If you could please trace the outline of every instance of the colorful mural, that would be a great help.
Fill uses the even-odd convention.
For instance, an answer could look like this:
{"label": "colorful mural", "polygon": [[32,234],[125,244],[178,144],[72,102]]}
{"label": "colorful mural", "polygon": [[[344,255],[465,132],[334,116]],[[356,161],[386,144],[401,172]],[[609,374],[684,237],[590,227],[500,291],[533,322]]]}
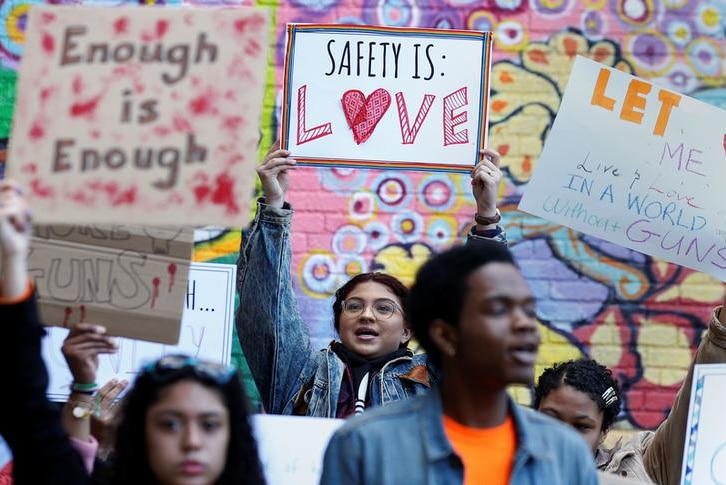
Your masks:
{"label": "colorful mural", "polygon": [[[726,4],[721,0],[361,0],[291,0],[280,2],[260,0],[256,4],[272,8],[276,19],[268,77],[270,84],[262,126],[264,151],[276,135],[282,77],[284,26],[287,22],[327,22],[492,30],[496,35],[492,85],[490,144],[504,155],[505,180],[501,192],[503,220],[512,246],[540,302],[538,314],[545,337],[538,367],[565,359],[589,354],[612,368],[625,388],[626,404],[623,418],[636,428],[653,428],[662,420],[684,375],[711,311],[724,297],[724,285],[703,274],[680,268],[531,217],[515,210],[556,114],[574,56],[584,55],[726,108]],[[293,228],[295,290],[315,343],[323,347],[333,336],[330,293],[354,273],[378,269],[388,271],[410,282],[418,266],[431,254],[463,240],[475,208],[467,177],[456,175],[310,168],[296,170],[289,198],[296,210]],[[37,0],[1,0],[0,63],[0,135],[7,136],[12,108],[14,73],[20,59],[27,7]],[[195,259],[234,263],[240,242],[240,231],[199,230]],[[193,0],[194,5],[253,5],[251,1],[231,2]],[[518,400],[529,401],[528,391],[518,390]],[[243,366],[240,350],[235,349],[237,361]],[[104,5],[125,3],[102,0]],[[179,2],[141,2],[152,4]]]}

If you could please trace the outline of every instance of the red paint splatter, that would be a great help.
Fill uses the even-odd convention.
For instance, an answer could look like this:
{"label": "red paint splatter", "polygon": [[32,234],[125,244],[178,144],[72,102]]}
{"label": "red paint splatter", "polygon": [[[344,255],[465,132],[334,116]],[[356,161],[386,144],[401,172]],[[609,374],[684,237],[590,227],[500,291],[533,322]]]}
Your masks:
{"label": "red paint splatter", "polygon": [[497,147],[497,151],[499,152],[501,156],[505,156],[509,153],[510,147],[510,145],[506,144],[504,144]]}
{"label": "red paint splatter", "polygon": [[45,134],[45,132],[43,126],[41,126],[39,122],[35,122],[31,127],[30,131],[29,132],[29,137],[33,140],[38,140],[43,138]]}
{"label": "red paint splatter", "polygon": [[69,325],[69,320],[72,313],[72,309],[69,307],[65,307],[64,312],[64,319],[62,325],[62,326],[67,328]]}
{"label": "red paint splatter", "polygon": [[85,305],[81,304],[80,307],[80,318],[79,322],[85,322],[86,318],[86,309]]}
{"label": "red paint splatter", "polygon": [[229,90],[225,92],[224,97],[226,99],[231,101],[235,101],[237,99],[236,94],[234,90]]}
{"label": "red paint splatter", "polygon": [[71,105],[70,112],[71,117],[90,117],[94,114],[102,95],[99,95],[86,102],[75,103]]}
{"label": "red paint splatter", "polygon": [[45,102],[51,96],[55,89],[54,87],[49,87],[41,89],[40,94],[41,102]]}
{"label": "red paint splatter", "polygon": [[175,280],[175,276],[177,269],[177,265],[174,263],[170,263],[168,266],[167,270],[170,276],[168,290],[169,294],[172,290],[174,285]]}
{"label": "red paint splatter", "polygon": [[262,51],[262,47],[259,42],[253,39],[249,39],[245,47],[244,52],[248,55],[254,57],[259,56]]}
{"label": "red paint splatter", "polygon": [[111,204],[115,207],[127,204],[132,205],[136,200],[136,187],[132,187],[118,194],[118,196],[114,197]]}
{"label": "red paint splatter", "polygon": [[156,26],[156,34],[158,39],[160,39],[165,35],[168,30],[169,24],[169,22],[165,20],[158,20]]}
{"label": "red paint splatter", "polygon": [[93,130],[90,132],[90,136],[94,139],[99,139],[101,135],[100,131],[98,130]]}
{"label": "red paint splatter", "polygon": [[43,13],[41,17],[42,21],[43,24],[47,24],[52,22],[55,18],[55,15],[51,13],[46,12],[44,13]]}
{"label": "red paint splatter", "polygon": [[193,129],[190,123],[186,118],[179,114],[175,114],[172,121],[175,130],[179,132],[186,133],[192,133]]}
{"label": "red paint splatter", "polygon": [[193,190],[195,197],[197,203],[199,204],[205,201],[211,193],[211,188],[206,185],[199,185],[201,186],[194,187]]}
{"label": "red paint splatter", "polygon": [[172,131],[168,128],[163,126],[158,126],[153,129],[154,134],[160,137],[164,137],[168,136],[171,132]]}
{"label": "red paint splatter", "polygon": [[126,17],[121,17],[114,22],[114,33],[118,35],[125,34],[127,33],[128,23],[128,18]]}
{"label": "red paint splatter", "polygon": [[75,76],[72,82],[72,87],[73,93],[77,95],[81,93],[83,89],[83,81],[82,76],[79,75]]}
{"label": "red paint splatter", "polygon": [[118,184],[115,182],[109,182],[105,184],[100,184],[98,187],[105,192],[109,197],[113,197],[114,196],[118,193],[119,189]]}
{"label": "red paint splatter", "polygon": [[80,189],[75,192],[68,194],[68,196],[71,200],[80,204],[86,205],[90,205],[95,203],[95,198],[88,194],[82,189]]}
{"label": "red paint splatter", "polygon": [[223,120],[223,125],[225,129],[232,131],[238,131],[244,122],[243,118],[239,116],[231,116],[233,117],[228,117]]}
{"label": "red paint splatter", "polygon": [[45,53],[49,55],[53,55],[55,44],[53,37],[45,31],[42,35],[42,48]]}
{"label": "red paint splatter", "polygon": [[153,309],[155,305],[156,299],[158,298],[159,294],[159,289],[160,283],[161,281],[159,277],[154,277],[152,280],[152,286],[153,284],[152,293],[152,298],[150,306]]}
{"label": "red paint splatter", "polygon": [[260,28],[264,26],[264,17],[256,15],[236,20],[234,23],[235,30],[239,33],[245,33],[249,29],[253,30],[253,33],[259,33]]}
{"label": "red paint splatter", "polygon": [[237,155],[233,155],[226,160],[226,164],[229,166],[244,162],[245,158],[244,156],[240,154],[235,154]]}
{"label": "red paint splatter", "polygon": [[27,163],[26,165],[25,163],[21,169],[21,172],[26,173],[34,174],[37,173],[37,165],[33,163]]}
{"label": "red paint splatter", "polygon": [[240,209],[235,199],[234,188],[235,180],[225,172],[215,178],[216,187],[214,189],[211,201],[215,204],[226,206],[227,212],[229,214],[236,214],[240,212]]}
{"label": "red paint splatter", "polygon": [[54,196],[54,191],[51,185],[43,186],[41,181],[37,178],[30,181],[30,187],[34,195],[40,198],[46,198]]}
{"label": "red paint splatter", "polygon": [[203,115],[216,114],[217,111],[214,105],[216,96],[214,92],[209,89],[207,92],[196,97],[189,102],[189,108],[194,115],[198,116]]}

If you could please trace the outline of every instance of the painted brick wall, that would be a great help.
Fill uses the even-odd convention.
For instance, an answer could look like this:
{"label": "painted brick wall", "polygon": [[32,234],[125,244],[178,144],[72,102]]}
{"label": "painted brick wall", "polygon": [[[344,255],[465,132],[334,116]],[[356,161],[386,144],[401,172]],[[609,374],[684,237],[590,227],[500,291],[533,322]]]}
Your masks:
{"label": "painted brick wall", "polygon": [[[556,113],[574,55],[581,54],[653,80],[675,90],[726,108],[726,2],[722,0],[294,0],[258,2],[273,10],[276,26],[269,40],[274,49],[268,71],[269,86],[262,128],[264,145],[270,145],[276,131],[280,97],[283,35],[285,22],[336,22],[492,30],[496,33],[490,128],[491,146],[503,153],[506,178],[501,193],[504,222],[512,247],[541,302],[538,313],[544,335],[539,367],[586,353],[614,369],[626,391],[625,422],[639,428],[653,428],[663,419],[688,366],[712,307],[724,299],[723,285],[711,278],[536,219],[516,211],[516,205],[526,185]],[[461,239],[469,226],[474,207],[466,176],[351,170],[298,169],[288,198],[295,207],[293,281],[303,314],[317,345],[324,346],[333,336],[329,296],[349,275],[380,268],[409,282],[422,260]],[[22,51],[24,16],[30,0],[1,0],[0,41],[0,136],[6,136],[10,125],[16,67]],[[241,240],[239,231],[202,231],[198,237],[195,259],[233,263]],[[529,401],[527,390],[514,391],[522,402]],[[237,347],[234,358],[245,365]],[[221,3],[197,1],[196,5]],[[252,5],[251,0],[233,5]],[[102,1],[104,5],[125,3]]]}

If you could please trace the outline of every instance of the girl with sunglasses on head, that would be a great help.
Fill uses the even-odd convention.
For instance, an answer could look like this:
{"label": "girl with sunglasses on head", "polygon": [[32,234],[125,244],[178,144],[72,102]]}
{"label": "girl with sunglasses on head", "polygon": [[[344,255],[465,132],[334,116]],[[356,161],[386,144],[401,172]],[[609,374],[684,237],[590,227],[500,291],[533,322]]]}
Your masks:
{"label": "girl with sunglasses on head", "polygon": [[695,364],[726,363],[726,298],[724,304],[713,310],[708,326],[708,330],[703,336],[684,380],[666,419],[655,431],[644,431],[636,433],[630,441],[618,441],[613,448],[604,448],[603,443],[623,404],[620,388],[609,369],[590,359],[582,359],[560,363],[544,371],[535,388],[534,408],[574,427],[584,438],[592,450],[597,467],[601,472],[638,480],[642,483],[655,483],[663,485],[676,485],[680,483],[683,454],[693,374]]}
{"label": "girl with sunglasses on head", "polygon": [[[393,276],[378,272],[358,274],[336,291],[333,306],[334,328],[340,338],[321,351],[312,347],[305,322],[301,318],[291,283],[291,226],[293,210],[285,198],[290,181],[290,172],[296,168],[296,161],[276,141],[257,170],[263,192],[254,221],[244,236],[238,263],[238,291],[240,303],[236,320],[237,332],[266,411],[270,413],[342,418],[361,413],[368,407],[383,405],[422,393],[437,379],[425,355],[416,355],[406,346],[413,334],[402,308],[409,289]],[[471,171],[472,187],[477,206],[476,225],[469,234],[469,239],[492,239],[506,245],[506,236],[497,224],[501,218],[495,204],[501,178],[499,153],[486,149],[481,152],[481,160]]]}
{"label": "girl with sunglasses on head", "polygon": [[[246,401],[235,370],[181,356],[170,356],[148,365],[143,369],[123,402],[109,481],[113,484],[200,484],[262,484],[264,479],[246,409]],[[8,392],[0,401],[0,433],[8,443],[14,455],[14,477],[17,484],[73,484],[98,483],[97,477],[90,477],[79,455],[70,443],[61,423],[60,411],[44,396],[49,379],[41,356],[40,343],[44,332],[38,320],[32,286],[28,281],[27,262],[30,225],[27,206],[17,186],[10,182],[0,180],[0,252],[2,271],[0,278],[0,330],[0,366],[4,371],[4,385]],[[86,419],[85,413],[78,412],[75,418]]]}

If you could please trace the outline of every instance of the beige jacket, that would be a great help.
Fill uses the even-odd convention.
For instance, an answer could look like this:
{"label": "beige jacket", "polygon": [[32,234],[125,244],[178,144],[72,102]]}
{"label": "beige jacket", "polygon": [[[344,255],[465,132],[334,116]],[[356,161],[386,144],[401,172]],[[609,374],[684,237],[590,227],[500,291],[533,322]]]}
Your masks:
{"label": "beige jacket", "polygon": [[712,314],[708,330],[704,335],[667,419],[654,431],[645,431],[638,433],[629,441],[625,443],[618,442],[613,449],[598,449],[595,459],[599,470],[647,483],[654,483],[660,485],[678,485],[680,481],[684,445],[694,364],[726,363],[726,310],[720,313],[722,307],[717,307]]}

